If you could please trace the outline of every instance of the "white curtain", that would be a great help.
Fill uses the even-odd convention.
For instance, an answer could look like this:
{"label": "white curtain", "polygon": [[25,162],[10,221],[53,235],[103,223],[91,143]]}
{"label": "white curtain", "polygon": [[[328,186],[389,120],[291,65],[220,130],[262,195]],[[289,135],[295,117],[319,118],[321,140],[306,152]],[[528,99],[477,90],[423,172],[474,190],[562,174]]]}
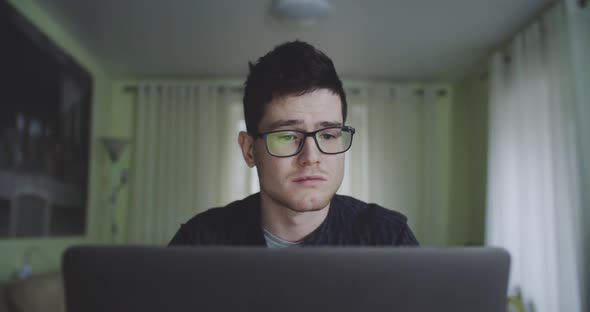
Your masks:
{"label": "white curtain", "polygon": [[513,39],[507,50],[493,55],[490,66],[490,128],[486,238],[487,244],[506,247],[512,255],[510,289],[521,288],[528,311],[543,312],[567,311],[572,312],[581,312],[581,300],[582,252],[579,216],[581,210],[575,124],[575,104],[567,37],[567,31],[563,4],[558,4]]}
{"label": "white curtain", "polygon": [[369,124],[367,129],[369,169],[366,183],[369,187],[369,199],[386,207],[404,213],[409,219],[409,223],[423,246],[444,246],[448,240],[449,189],[450,145],[450,112],[452,97],[449,86],[433,84],[397,84],[385,83],[371,83],[368,87]]}
{"label": "white curtain", "polygon": [[[134,155],[132,174],[132,203],[127,216],[127,234],[128,242],[146,244],[165,244],[170,240],[181,224],[197,213],[212,207],[224,205],[231,200],[243,195],[226,176],[228,168],[236,163],[233,158],[237,154],[232,148],[231,142],[237,144],[237,133],[232,128],[236,123],[226,117],[232,115],[232,104],[240,102],[240,87],[233,85],[221,86],[217,84],[204,82],[172,82],[146,82],[138,84],[138,96],[135,122]],[[229,187],[220,187],[224,184]]]}
{"label": "white curtain", "polygon": [[345,90],[347,98],[347,117],[346,124],[355,128],[356,130],[351,148],[347,153],[345,159],[345,172],[342,184],[337,192],[338,194],[352,196],[364,201],[369,201],[369,190],[370,186],[369,175],[369,161],[368,157],[369,153],[369,142],[368,89],[365,84],[359,84],[345,86]]}
{"label": "white curtain", "polygon": [[[138,84],[132,176],[131,206],[127,214],[127,241],[133,243],[166,244],[177,230],[180,224],[196,214],[212,207],[222,206],[258,191],[257,171],[245,165],[237,143],[238,132],[246,129],[243,118],[241,82],[230,83],[159,81],[147,81]],[[345,84],[349,106],[347,123],[357,129],[351,150],[347,154],[345,177],[338,193],[352,196],[368,202],[374,202],[408,215],[411,226],[425,245],[444,245],[447,236],[449,145],[450,136],[449,119],[451,95],[447,86],[408,84],[354,82]]]}

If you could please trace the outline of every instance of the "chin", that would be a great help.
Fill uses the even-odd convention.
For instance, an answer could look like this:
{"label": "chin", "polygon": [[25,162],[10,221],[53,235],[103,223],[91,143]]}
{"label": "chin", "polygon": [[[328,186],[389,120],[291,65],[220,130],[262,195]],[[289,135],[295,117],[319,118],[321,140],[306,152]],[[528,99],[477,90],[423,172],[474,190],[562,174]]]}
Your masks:
{"label": "chin", "polygon": [[320,211],[328,206],[333,195],[321,194],[305,194],[300,197],[288,200],[288,204],[284,206],[290,209],[297,212],[305,212]]}
{"label": "chin", "polygon": [[313,206],[309,207],[301,206],[289,206],[288,209],[292,211],[301,213],[306,212],[310,212],[319,211],[325,208],[326,206],[319,207]]}
{"label": "chin", "polygon": [[324,188],[306,189],[286,188],[282,189],[266,188],[262,186],[261,191],[261,195],[266,197],[277,204],[294,212],[308,212],[319,211],[327,207],[335,194],[335,189],[334,191]]}

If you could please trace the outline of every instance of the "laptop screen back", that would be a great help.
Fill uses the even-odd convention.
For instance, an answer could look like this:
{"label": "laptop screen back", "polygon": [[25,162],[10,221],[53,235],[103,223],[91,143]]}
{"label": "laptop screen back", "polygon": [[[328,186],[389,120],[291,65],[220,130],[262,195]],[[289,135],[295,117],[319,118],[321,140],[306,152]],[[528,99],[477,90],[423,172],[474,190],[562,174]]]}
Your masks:
{"label": "laptop screen back", "polygon": [[165,311],[220,311],[224,312],[247,311],[306,311],[409,311],[498,312],[505,311],[509,263],[509,254],[502,249],[480,248],[433,249],[425,248],[310,248],[298,249],[161,247],[75,247],[66,251],[63,264],[67,311],[71,312],[114,311],[160,312]]}

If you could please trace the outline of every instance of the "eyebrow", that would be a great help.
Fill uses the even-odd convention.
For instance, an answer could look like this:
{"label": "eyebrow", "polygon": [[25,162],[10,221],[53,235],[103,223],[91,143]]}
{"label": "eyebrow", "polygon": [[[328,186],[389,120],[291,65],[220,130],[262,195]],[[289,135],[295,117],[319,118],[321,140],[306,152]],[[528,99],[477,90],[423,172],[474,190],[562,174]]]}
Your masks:
{"label": "eyebrow", "polygon": [[290,119],[292,120],[279,120],[274,122],[269,125],[269,130],[273,130],[277,128],[282,127],[298,125],[303,124],[303,121],[301,120],[296,120]]}
{"label": "eyebrow", "polygon": [[[273,130],[277,128],[291,126],[295,126],[300,125],[304,123],[303,120],[299,120],[291,119],[289,120],[279,120],[274,122],[269,125],[269,130]],[[333,127],[342,127],[342,123],[338,121],[324,121],[319,123],[320,126],[324,128]]]}
{"label": "eyebrow", "polygon": [[327,128],[328,127],[341,127],[344,125],[341,122],[335,121],[332,122],[326,121],[320,123],[320,126]]}

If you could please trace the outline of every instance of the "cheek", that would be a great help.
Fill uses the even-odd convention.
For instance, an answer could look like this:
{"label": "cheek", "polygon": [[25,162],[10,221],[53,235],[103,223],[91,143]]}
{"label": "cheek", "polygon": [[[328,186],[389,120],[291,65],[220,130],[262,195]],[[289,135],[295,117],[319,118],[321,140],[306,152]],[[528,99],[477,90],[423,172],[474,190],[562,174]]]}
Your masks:
{"label": "cheek", "polygon": [[272,156],[267,153],[264,147],[255,150],[254,154],[255,158],[255,163],[259,176],[265,181],[276,180],[284,169],[281,169],[287,166],[283,163],[286,159],[277,158]]}
{"label": "cheek", "polygon": [[338,155],[336,159],[334,159],[331,166],[335,173],[343,175],[345,166],[345,160],[344,155]]}
{"label": "cheek", "polygon": [[253,147],[252,153],[254,158],[254,163],[259,170],[265,166],[268,162],[267,156],[271,156],[266,152],[265,146],[262,144],[255,144]]}
{"label": "cheek", "polygon": [[345,161],[344,157],[339,157],[339,159],[335,160],[332,164],[331,168],[333,180],[334,183],[339,186],[342,183],[344,175],[345,165]]}

